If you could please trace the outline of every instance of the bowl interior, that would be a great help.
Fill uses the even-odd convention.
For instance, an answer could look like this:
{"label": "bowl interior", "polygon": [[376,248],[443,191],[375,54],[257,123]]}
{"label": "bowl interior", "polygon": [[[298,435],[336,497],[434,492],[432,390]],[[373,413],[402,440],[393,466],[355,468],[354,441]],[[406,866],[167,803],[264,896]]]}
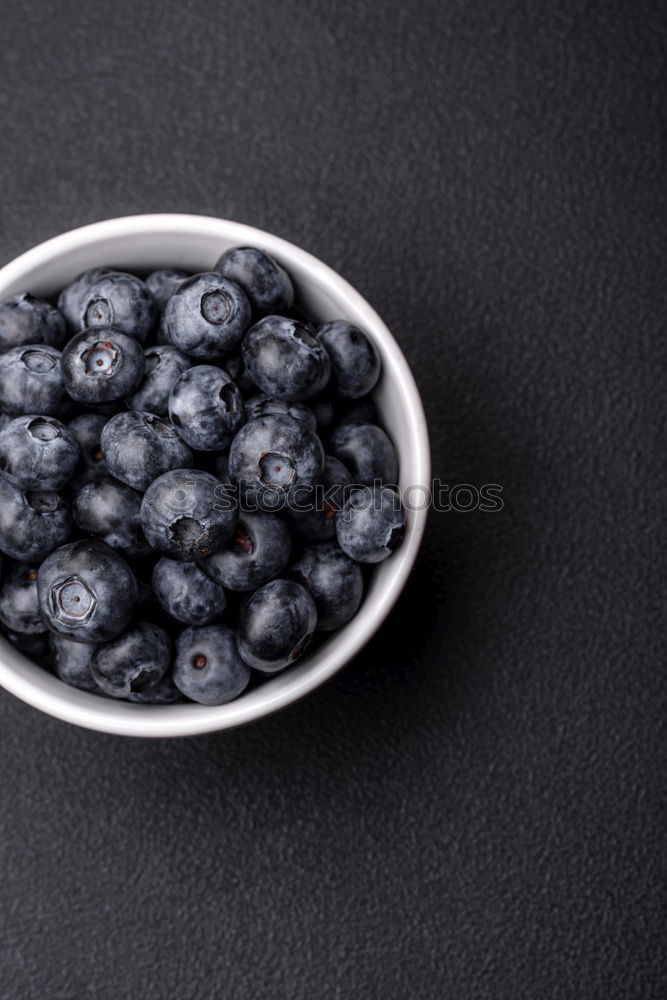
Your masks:
{"label": "bowl interior", "polygon": [[[412,375],[394,339],[372,308],[344,279],[311,255],[278,237],[241,224],[198,216],[161,215],[109,220],[66,233],[29,251],[0,270],[0,299],[24,290],[37,295],[52,295],[77,274],[90,267],[106,265],[140,272],[173,265],[192,271],[209,270],[223,251],[232,245],[258,245],[274,255],[293,275],[300,301],[320,322],[341,317],[362,327],[374,341],[382,357],[383,373],[375,398],[382,421],[397,449],[400,463],[399,486],[430,486],[428,439],[422,406]],[[404,585],[416,556],[426,520],[426,510],[407,510],[407,533],[401,548],[373,571],[361,608],[351,623],[286,672],[268,680],[227,705],[211,707],[197,705],[145,706],[107,699],[70,688],[20,654],[6,639],[0,637],[0,684],[25,701],[53,715],[93,729],[135,736],[166,736],[187,735],[226,728],[253,720],[292,702],[330,677],[361,648],[383,621]]]}

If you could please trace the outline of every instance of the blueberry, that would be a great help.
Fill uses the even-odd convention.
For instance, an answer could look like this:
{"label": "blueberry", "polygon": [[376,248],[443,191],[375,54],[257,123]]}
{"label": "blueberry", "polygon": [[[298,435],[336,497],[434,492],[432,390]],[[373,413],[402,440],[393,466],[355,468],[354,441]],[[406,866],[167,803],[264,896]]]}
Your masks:
{"label": "blueberry", "polygon": [[230,354],[239,343],[250,322],[251,308],[245,294],[239,285],[214,272],[209,272],[195,275],[183,282],[170,298],[165,309],[165,322],[171,343],[193,357],[204,360],[210,360]]}
{"label": "blueberry", "polygon": [[131,619],[137,599],[137,583],[133,573],[123,558],[111,548],[97,541],[84,540],[69,543],[53,551],[40,566],[38,577],[38,593],[41,613],[49,629],[59,635],[82,642],[91,643],[106,642],[119,635]]}
{"label": "blueberry", "polygon": [[58,299],[58,311],[63,315],[70,330],[77,332],[80,328],[80,319],[82,302],[88,288],[104,275],[109,273],[110,269],[106,267],[97,267],[83,272],[73,279],[61,292]]}
{"label": "blueberry", "polygon": [[343,464],[338,459],[326,455],[321,483],[313,487],[304,487],[293,492],[287,512],[292,527],[297,535],[310,541],[322,541],[334,539],[336,534],[335,516],[341,510],[347,495],[346,488],[352,484],[352,478]]}
{"label": "blueberry", "polygon": [[342,552],[336,542],[327,542],[305,547],[301,556],[290,569],[288,577],[306,588],[313,598],[317,611],[317,628],[323,631],[335,630],[347,624],[356,613],[360,605],[363,594],[363,577],[359,565]]}
{"label": "blueberry", "polygon": [[182,374],[175,383],[169,398],[169,415],[172,423],[181,437],[194,449],[202,451],[218,451],[226,449],[245,418],[243,400],[238,388],[228,374],[221,369],[210,365],[200,365],[191,368]]}
{"label": "blueberry", "polygon": [[78,442],[72,431],[55,418],[48,416],[26,415],[15,418],[0,433],[0,467],[21,489],[58,490],[67,484],[72,477],[81,454]]}
{"label": "blueberry", "polygon": [[331,383],[333,391],[339,396],[354,399],[364,396],[373,389],[380,375],[380,358],[374,345],[359,328],[343,320],[339,320],[322,324],[317,331],[318,338],[325,348],[331,361]]}
{"label": "blueberry", "polygon": [[35,412],[50,415],[60,415],[71,405],[65,388],[61,366],[61,353],[56,348],[43,344],[34,344],[10,349],[0,356],[0,405],[7,414],[17,415]]}
{"label": "blueberry", "polygon": [[260,417],[269,415],[290,416],[295,419],[304,421],[315,432],[317,425],[314,413],[305,403],[290,403],[262,394],[253,395],[245,404],[246,417],[248,421],[254,420]]}
{"label": "blueberry", "polygon": [[70,640],[52,633],[49,638],[55,675],[66,684],[86,691],[99,692],[99,688],[92,675],[91,666],[96,646]]}
{"label": "blueberry", "polygon": [[316,396],[327,384],[330,374],[330,362],[327,352],[308,326],[296,320],[278,316],[266,316],[248,330],[243,340],[242,349],[243,360],[252,379],[264,393],[286,401],[302,401]]}
{"label": "blueberry", "polygon": [[372,485],[377,479],[389,485],[397,484],[398,464],[395,449],[387,434],[378,426],[361,422],[353,422],[340,425],[332,432],[329,442],[329,451],[346,465],[355,483]]}
{"label": "blueberry", "polygon": [[143,380],[134,394],[125,401],[130,409],[154,413],[160,416],[167,416],[169,396],[178,378],[191,367],[191,360],[171,345],[158,345],[145,349],[145,371]]}
{"label": "blueberry", "polygon": [[22,293],[0,302],[0,352],[26,345],[42,344],[57,348],[61,347],[67,337],[67,328],[65,320],[59,311],[48,303],[40,300],[27,293]]}
{"label": "blueberry", "polygon": [[239,696],[247,686],[250,674],[248,667],[238,653],[235,631],[228,627],[220,625],[185,629],[176,641],[176,652],[173,671],[174,682],[184,695],[193,701],[206,705],[218,705],[226,703]]}
{"label": "blueberry", "polygon": [[196,561],[220,549],[230,538],[239,516],[235,506],[221,503],[222,484],[213,475],[198,469],[179,469],[160,476],[147,489],[141,505],[141,518],[145,536],[154,549],[178,561]]}
{"label": "blueberry", "polygon": [[165,705],[177,703],[183,700],[183,696],[180,690],[176,687],[170,674],[166,673],[160,680],[145,691],[131,693],[127,696],[127,700],[131,702],[144,704]]}
{"label": "blueberry", "polygon": [[126,485],[110,477],[104,480],[89,483],[76,493],[73,501],[72,510],[74,520],[82,531],[97,538],[126,556],[135,557],[147,554],[151,551],[142,531],[140,514],[141,506],[141,495]]}
{"label": "blueberry", "polygon": [[46,632],[46,627],[40,614],[37,590],[38,569],[28,564],[17,564],[9,573],[0,590],[0,621],[6,629],[25,634],[36,634]]}
{"label": "blueberry", "polygon": [[122,333],[109,327],[98,327],[84,330],[69,341],[62,354],[62,368],[65,385],[70,396],[78,402],[95,404],[112,402],[134,393],[138,388],[144,376],[145,362],[144,354],[138,342]]}
{"label": "blueberry", "polygon": [[336,520],[337,541],[341,548],[350,558],[363,563],[376,563],[385,559],[398,548],[404,536],[405,528],[405,514],[398,493],[389,487],[375,486],[356,490],[347,500]]}
{"label": "blueberry", "polygon": [[242,657],[249,665],[262,672],[272,673],[296,661],[309,645],[316,626],[317,616],[316,608],[310,593],[301,585],[293,581],[279,579],[268,583],[256,591],[241,610],[238,633],[238,648]]}
{"label": "blueberry", "polygon": [[108,476],[108,472],[101,447],[101,433],[107,422],[107,417],[103,415],[94,413],[85,413],[71,419],[67,426],[78,441],[81,452],[81,457],[72,478],[72,486],[78,489],[87,483],[97,481]]}
{"label": "blueberry", "polygon": [[155,300],[159,309],[163,309],[169,298],[185,279],[191,276],[189,272],[180,269],[170,268],[164,268],[152,272],[146,279],[145,283]]}
{"label": "blueberry", "polygon": [[[48,634],[44,632],[35,634],[6,631],[5,636],[9,642],[13,645],[24,655],[33,661],[47,660],[49,653]],[[45,667],[49,663],[44,663]]]}
{"label": "blueberry", "polygon": [[291,549],[291,539],[289,529],[283,520],[275,514],[259,513],[242,513],[231,539],[225,548],[201,561],[200,566],[217,583],[233,591],[250,591],[266,583],[283,571],[289,560]]}
{"label": "blueberry", "polygon": [[288,273],[275,259],[263,250],[253,247],[237,247],[228,250],[221,256],[215,266],[216,271],[238,283],[244,290],[257,316],[290,311],[294,298],[294,289]]}
{"label": "blueberry", "polygon": [[238,432],[231,445],[229,460],[229,477],[238,487],[245,506],[260,506],[266,509],[278,509],[283,505],[290,491],[299,485],[314,485],[321,477],[324,461],[324,454],[320,440],[304,422],[283,416],[264,416],[248,423]]}
{"label": "blueberry", "polygon": [[10,557],[23,561],[39,561],[46,557],[53,549],[65,543],[71,538],[74,526],[69,505],[59,493],[46,491],[33,491],[23,492],[4,475],[0,475],[0,549]]}
{"label": "blueberry", "polygon": [[162,607],[175,619],[188,625],[203,625],[208,624],[221,617],[227,605],[227,600],[223,588],[206,575],[197,564],[180,562],[165,558],[160,558],[153,571],[152,583],[155,594]]}
{"label": "blueberry", "polygon": [[105,329],[110,327],[141,343],[145,342],[155,326],[158,316],[158,308],[154,298],[144,282],[136,276],[127,273],[111,271],[104,274],[96,281],[89,285],[82,296],[79,314],[78,329],[100,328]]}
{"label": "blueberry", "polygon": [[98,646],[93,654],[91,666],[93,678],[102,690],[115,698],[126,698],[133,694],[141,694],[148,691],[165,677],[171,662],[171,642],[164,630],[149,622],[139,622],[118,636]]}
{"label": "blueberry", "polygon": [[194,463],[191,450],[179,436],[168,420],[149,413],[131,411],[118,414],[107,423],[102,432],[101,444],[106,464],[112,476],[137,490],[144,491],[158,477],[170,470],[188,468]]}

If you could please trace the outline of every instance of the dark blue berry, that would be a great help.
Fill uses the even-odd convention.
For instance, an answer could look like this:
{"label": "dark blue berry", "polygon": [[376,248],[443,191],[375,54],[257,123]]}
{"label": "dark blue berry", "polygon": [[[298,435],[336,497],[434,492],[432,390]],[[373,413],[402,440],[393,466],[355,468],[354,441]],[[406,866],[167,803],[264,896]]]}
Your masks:
{"label": "dark blue berry", "polygon": [[238,649],[245,662],[259,671],[270,673],[277,671],[296,661],[303,653],[311,641],[317,622],[316,607],[310,594],[302,585],[290,580],[274,580],[256,591],[241,610],[238,633]]}
{"label": "dark blue berry", "polygon": [[165,268],[154,271],[147,276],[145,283],[155,300],[159,309],[163,309],[171,295],[172,295],[184,280],[191,276],[189,272],[180,269],[170,268]]}
{"label": "dark blue berry", "polygon": [[137,692],[133,692],[127,695],[127,700],[131,702],[143,704],[164,705],[173,704],[183,701],[183,696],[181,692],[174,684],[171,674],[167,673],[160,680],[145,691]]}
{"label": "dark blue berry", "polygon": [[0,475],[0,549],[10,557],[23,561],[41,561],[50,551],[70,540],[74,527],[70,507],[62,496],[55,492],[37,490],[24,492],[17,487],[5,475]]}
{"label": "dark blue berry", "polygon": [[138,341],[110,327],[97,327],[84,330],[70,340],[63,352],[61,362],[65,386],[70,396],[78,402],[92,404],[113,402],[131,394],[137,390],[144,376],[145,362],[143,351]]}
{"label": "dark blue berry", "polygon": [[89,287],[111,270],[106,267],[99,267],[84,271],[72,280],[61,292],[58,299],[58,311],[63,315],[70,330],[77,332],[80,328],[80,321],[82,301]]}
{"label": "dark blue berry", "polygon": [[94,645],[73,641],[51,633],[49,638],[55,675],[66,684],[86,691],[99,692],[100,690],[92,675],[91,666],[94,653],[96,648]]}
{"label": "dark blue berry", "polygon": [[87,540],[68,543],[52,552],[40,566],[38,577],[38,589],[41,614],[49,629],[57,634],[80,642],[95,643],[108,641],[120,634],[130,621],[137,601],[137,582],[127,563],[117,552],[100,542]]}
{"label": "dark blue berry", "polygon": [[347,467],[355,483],[372,485],[376,480],[392,485],[397,484],[398,464],[395,449],[387,434],[378,426],[361,422],[353,422],[340,425],[332,432],[329,442],[329,451]]}
{"label": "dark blue berry", "polygon": [[183,373],[174,384],[169,400],[169,415],[172,423],[181,437],[194,449],[202,451],[221,451],[228,447],[234,435],[243,423],[245,418],[243,399],[237,387],[229,375],[221,369],[210,365],[198,365]]}
{"label": "dark blue berry", "polygon": [[153,413],[162,416],[167,416],[169,399],[170,394],[179,377],[191,367],[191,361],[188,357],[171,345],[158,345],[145,349],[145,370],[143,379],[135,393],[126,399],[126,403],[130,409]]}
{"label": "dark blue berry", "polygon": [[238,283],[244,290],[257,316],[290,311],[294,298],[294,289],[288,273],[275,259],[263,250],[253,247],[235,247],[225,252],[219,259],[215,266],[215,270]]}
{"label": "dark blue berry", "polygon": [[96,281],[89,285],[82,296],[78,324],[78,329],[100,328],[105,329],[110,327],[144,344],[155,326],[158,316],[158,308],[154,298],[144,282],[134,275],[112,271],[104,274]]}
{"label": "dark blue berry", "polygon": [[215,272],[197,274],[183,282],[168,300],[165,310],[165,322],[171,343],[194,358],[205,360],[212,360],[230,354],[236,348],[249,324],[251,316],[250,303],[239,285]]}
{"label": "dark blue berry", "polygon": [[331,361],[331,388],[338,396],[355,399],[363,396],[372,390],[377,382],[380,374],[380,359],[376,348],[366,335],[357,327],[343,320],[339,320],[322,324],[317,331],[318,338],[325,348]]}
{"label": "dark blue berry", "polygon": [[248,684],[250,673],[248,667],[239,655],[235,632],[229,627],[219,625],[185,629],[176,640],[176,650],[173,672],[174,683],[188,699],[206,705],[217,705],[227,703],[240,695]]}
{"label": "dark blue berry", "polygon": [[101,445],[107,467],[112,476],[137,490],[144,491],[158,477],[171,470],[191,467],[194,460],[191,450],[179,436],[168,420],[149,413],[131,411],[118,414],[108,421],[102,432]]}
{"label": "dark blue berry", "polygon": [[58,490],[67,484],[72,477],[81,454],[78,442],[72,431],[55,418],[48,416],[26,415],[15,418],[0,433],[0,470],[5,472],[20,488],[31,490]]}
{"label": "dark blue berry", "polygon": [[0,589],[0,621],[6,629],[25,634],[36,634],[45,632],[46,628],[40,613],[37,588],[38,568],[28,564],[18,564],[10,571]]}
{"label": "dark blue berry", "polygon": [[101,433],[108,420],[105,415],[93,413],[85,413],[79,415],[68,422],[67,426],[78,441],[81,452],[81,457],[76,467],[71,483],[73,488],[79,489],[89,482],[94,482],[107,477],[108,473],[101,446]]}
{"label": "dark blue berry", "polygon": [[61,365],[61,352],[55,348],[44,344],[33,344],[25,346],[13,348],[0,356],[0,405],[5,413],[15,415],[33,413],[52,415],[60,415],[71,405],[65,387]]}
{"label": "dark blue berry", "polygon": [[128,557],[136,557],[147,554],[151,551],[142,531],[140,513],[142,495],[125,484],[110,478],[89,483],[76,493],[72,506],[72,513],[75,521],[82,531],[99,539]]}
{"label": "dark blue berry", "polygon": [[246,418],[249,422],[263,416],[290,416],[295,419],[304,421],[315,432],[317,425],[314,413],[309,406],[303,403],[290,403],[266,395],[262,393],[253,396],[247,400],[245,404]]}
{"label": "dark blue berry", "polygon": [[46,632],[32,634],[28,633],[23,633],[7,630],[4,634],[8,641],[13,645],[26,657],[35,662],[45,661],[42,665],[48,666],[49,649],[48,636]]}
{"label": "dark blue berry", "polygon": [[352,484],[352,478],[344,465],[338,459],[326,455],[321,482],[314,486],[301,488],[292,492],[287,513],[294,532],[302,538],[311,541],[322,541],[334,539],[336,534],[335,523],[336,514],[341,510],[346,498],[346,488]]}
{"label": "dark blue berry", "polygon": [[363,563],[376,563],[385,559],[395,551],[403,540],[405,529],[405,514],[398,493],[389,487],[375,486],[356,490],[348,499],[336,520],[337,539],[341,548],[350,558]]}
{"label": "dark blue berry", "polygon": [[196,564],[176,561],[166,558],[161,558],[153,569],[152,584],[155,596],[165,610],[175,619],[188,625],[203,625],[208,624],[220,618],[225,610],[227,603],[225,591]]}
{"label": "dark blue berry", "polygon": [[141,517],[144,534],[153,548],[178,561],[196,561],[222,548],[231,536],[238,518],[238,512],[234,506],[221,503],[222,484],[213,475],[198,469],[179,469],[160,476],[148,488],[141,504]]}
{"label": "dark blue berry", "polygon": [[268,395],[290,402],[307,400],[317,395],[327,384],[330,374],[330,362],[327,352],[308,326],[296,320],[280,316],[266,316],[248,330],[243,340],[242,349],[243,360],[253,381]]}
{"label": "dark blue berry", "polygon": [[238,432],[231,445],[229,460],[229,477],[238,487],[244,504],[249,507],[258,506],[267,510],[279,509],[285,502],[291,490],[302,484],[313,485],[321,478],[324,461],[324,454],[320,440],[303,421],[283,416],[264,416],[248,423]]}
{"label": "dark blue berry", "polygon": [[115,698],[126,698],[133,694],[144,694],[164,678],[171,664],[171,642],[164,630],[149,622],[139,622],[116,637],[98,646],[93,655],[91,665],[93,678],[102,690]]}
{"label": "dark blue berry", "polygon": [[301,584],[308,590],[314,600],[317,611],[317,628],[323,631],[335,630],[347,624],[356,613],[360,605],[363,594],[363,577],[359,565],[347,556],[334,541],[307,546],[300,557],[293,565],[288,574],[289,579]]}
{"label": "dark blue berry", "polygon": [[58,348],[62,347],[67,335],[66,321],[59,311],[48,303],[37,299],[28,293],[22,293],[0,302],[0,352],[25,345],[43,344]]}
{"label": "dark blue berry", "polygon": [[201,568],[220,585],[232,591],[252,591],[280,574],[288,562],[291,550],[290,532],[285,522],[275,514],[257,513],[242,513],[231,539],[224,549],[201,561]]}

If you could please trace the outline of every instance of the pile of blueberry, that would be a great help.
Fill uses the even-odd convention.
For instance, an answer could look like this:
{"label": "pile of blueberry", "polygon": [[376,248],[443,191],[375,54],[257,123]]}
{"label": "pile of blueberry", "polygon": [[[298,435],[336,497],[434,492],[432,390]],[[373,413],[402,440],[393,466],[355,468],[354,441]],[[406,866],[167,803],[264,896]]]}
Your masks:
{"label": "pile of blueberry", "polygon": [[103,267],[85,272],[61,291],[56,306],[24,293],[0,303],[0,549],[6,558],[0,597],[0,619],[7,639],[66,683],[88,691],[141,703],[165,704],[185,698],[208,705],[227,703],[260,677],[294,664],[318,632],[340,629],[356,614],[364,594],[364,567],[387,558],[403,539],[404,515],[397,489],[397,459],[391,440],[377,424],[371,393],[381,373],[377,350],[362,331],[342,320],[315,325],[295,303],[292,279],[270,255],[253,247],[225,251],[211,272],[192,275],[176,269],[159,270],[144,278]]}

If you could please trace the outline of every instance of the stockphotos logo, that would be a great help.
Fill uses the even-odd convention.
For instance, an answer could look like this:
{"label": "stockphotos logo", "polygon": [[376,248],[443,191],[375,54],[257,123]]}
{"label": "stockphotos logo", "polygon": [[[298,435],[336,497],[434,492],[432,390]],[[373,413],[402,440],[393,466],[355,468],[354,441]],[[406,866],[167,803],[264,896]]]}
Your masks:
{"label": "stockphotos logo", "polygon": [[[366,507],[370,503],[381,506],[381,493],[378,487],[387,486],[377,479],[372,486],[365,484],[338,485],[327,488],[322,485],[311,486],[300,484],[284,489],[261,486],[256,483],[221,484],[215,488],[216,508],[220,510],[242,509],[248,511],[276,512],[286,510],[298,514],[318,512],[331,516],[339,512],[349,499],[352,506]],[[395,496],[396,509],[404,508],[410,511],[433,510],[437,512],[462,514],[478,511],[488,513],[498,513],[505,507],[502,497],[503,487],[496,483],[473,484],[469,483],[446,484],[435,478],[430,488],[423,485],[391,486]],[[185,480],[184,486],[195,485]]]}

